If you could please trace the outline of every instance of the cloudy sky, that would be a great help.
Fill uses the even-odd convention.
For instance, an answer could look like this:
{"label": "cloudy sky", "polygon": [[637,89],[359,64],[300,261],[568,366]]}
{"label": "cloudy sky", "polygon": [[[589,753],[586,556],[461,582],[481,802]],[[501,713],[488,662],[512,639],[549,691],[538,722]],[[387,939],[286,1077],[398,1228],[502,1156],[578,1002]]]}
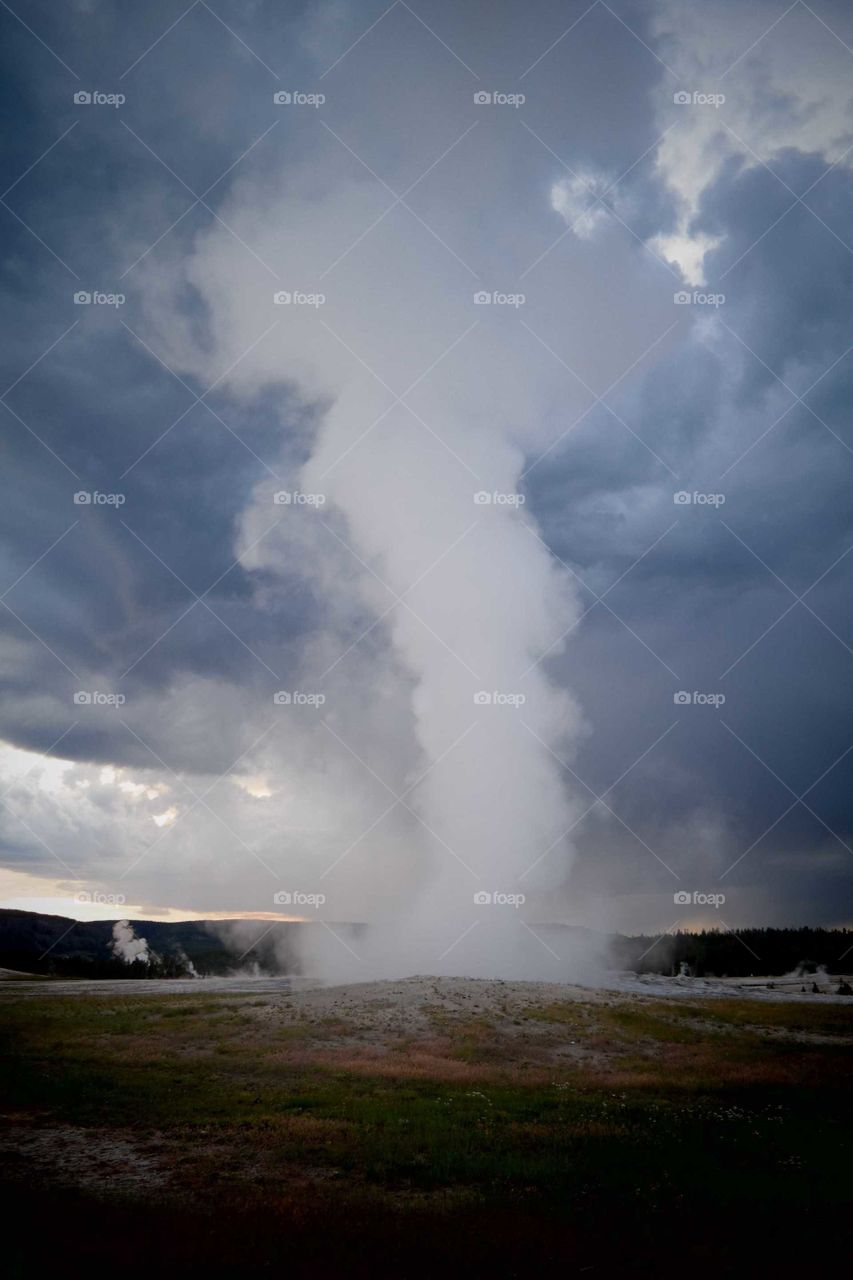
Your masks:
{"label": "cloudy sky", "polygon": [[[3,7],[5,130],[2,187],[3,532],[0,901],[80,917],[281,914],[384,921],[398,938],[420,932],[464,966],[482,892],[525,929],[544,919],[632,932],[705,925],[850,924],[853,881],[853,617],[853,428],[853,12],[843,0],[558,2],[325,0],[301,4],[17,0]],[[298,893],[326,899],[300,910]]]}

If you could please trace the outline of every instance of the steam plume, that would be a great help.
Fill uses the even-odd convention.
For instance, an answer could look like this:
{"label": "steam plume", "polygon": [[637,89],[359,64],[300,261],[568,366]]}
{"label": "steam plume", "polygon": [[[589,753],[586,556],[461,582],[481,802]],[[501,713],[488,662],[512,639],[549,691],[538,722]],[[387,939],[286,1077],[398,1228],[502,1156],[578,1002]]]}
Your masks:
{"label": "steam plume", "polygon": [[[204,380],[228,370],[229,391],[246,399],[278,387],[286,420],[294,389],[318,422],[309,459],[299,466],[286,439],[279,464],[290,489],[324,495],[322,509],[289,507],[274,536],[265,536],[279,483],[260,483],[242,522],[243,568],[263,570],[267,581],[301,566],[312,590],[328,603],[326,632],[305,649],[303,677],[328,693],[323,752],[349,761],[368,790],[378,776],[392,812],[383,829],[379,798],[364,821],[341,830],[331,858],[311,858],[329,892],[339,889],[337,920],[370,920],[373,926],[356,951],[320,929],[305,930],[316,965],[339,976],[445,971],[569,976],[570,959],[538,941],[530,921],[560,918],[573,851],[567,835],[578,812],[558,758],[569,759],[584,725],[572,696],[549,680],[542,656],[558,654],[580,613],[570,573],[549,554],[524,503],[524,467],[555,442],[586,396],[534,334],[534,326],[605,385],[628,364],[616,333],[605,356],[585,335],[545,274],[526,331],[509,307],[475,305],[475,285],[495,272],[488,240],[505,241],[503,165],[484,183],[476,208],[444,228],[455,246],[450,257],[398,210],[348,255],[355,233],[377,217],[374,184],[340,177],[340,152],[332,141],[307,167],[241,185],[226,204],[224,220],[287,287],[319,280],[340,255],[325,306],[273,306],[269,275],[252,273],[243,245],[219,226],[197,238],[192,254],[149,283],[150,316],[163,348]],[[204,301],[208,325],[204,350],[196,340],[197,325],[180,311],[174,281]],[[365,644],[352,620],[365,614],[377,624]],[[275,329],[247,351],[271,317]],[[524,894],[522,905],[504,906],[504,895]],[[542,218],[556,216],[542,192]],[[475,904],[477,892],[491,895],[488,907]],[[466,275],[454,257],[477,264]]]}
{"label": "steam plume", "polygon": [[146,938],[136,937],[133,926],[128,920],[114,922],[113,929],[113,938],[110,945],[114,955],[128,964],[140,961],[145,964],[149,964],[152,958]]}

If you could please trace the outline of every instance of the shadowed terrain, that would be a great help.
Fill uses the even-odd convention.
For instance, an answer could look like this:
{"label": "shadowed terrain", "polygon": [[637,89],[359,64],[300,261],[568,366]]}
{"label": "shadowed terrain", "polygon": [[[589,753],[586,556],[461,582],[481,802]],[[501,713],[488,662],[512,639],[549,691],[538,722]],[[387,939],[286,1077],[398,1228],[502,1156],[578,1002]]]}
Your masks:
{"label": "shadowed terrain", "polygon": [[606,1273],[613,1265],[646,1275],[670,1261],[703,1275],[751,1263],[789,1268],[845,1240],[851,1187],[849,1062],[853,1039],[853,1008],[846,1002],[650,998],[539,983],[414,978],[403,981],[256,995],[39,995],[20,982],[1,990],[4,1195],[28,1230],[20,1233],[11,1274],[26,1275],[49,1257],[40,1224],[49,1203],[51,1224],[69,1234],[62,1270],[74,1275],[122,1255],[122,1270],[142,1274],[163,1261],[217,1275],[286,1266],[290,1274],[425,1274],[433,1270],[520,1275],[537,1265],[556,1261],[573,1273]]}

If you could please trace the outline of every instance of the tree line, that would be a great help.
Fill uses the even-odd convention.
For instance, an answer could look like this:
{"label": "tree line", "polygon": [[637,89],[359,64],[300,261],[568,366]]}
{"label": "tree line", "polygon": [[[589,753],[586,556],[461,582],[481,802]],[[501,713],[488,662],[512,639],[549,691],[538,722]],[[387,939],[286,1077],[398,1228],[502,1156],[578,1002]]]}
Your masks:
{"label": "tree line", "polygon": [[779,976],[797,972],[805,975],[823,969],[835,974],[853,971],[853,929],[797,928],[750,928],[734,931],[714,929],[697,932],[677,932],[660,936],[617,936],[613,942],[612,953],[616,967],[642,973],[655,973],[674,976],[687,969],[692,975],[707,977],[743,977],[765,975]]}

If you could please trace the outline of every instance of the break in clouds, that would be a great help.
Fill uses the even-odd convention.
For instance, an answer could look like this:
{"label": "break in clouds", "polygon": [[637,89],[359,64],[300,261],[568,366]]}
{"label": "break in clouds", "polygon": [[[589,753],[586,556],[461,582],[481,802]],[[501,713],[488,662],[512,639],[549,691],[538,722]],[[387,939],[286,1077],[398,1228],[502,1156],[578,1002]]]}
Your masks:
{"label": "break in clouds", "polygon": [[[846,924],[850,877],[850,431],[853,22],[844,5],[744,6],[714,4],[392,5],[311,4],[283,22],[274,6],[195,6],[182,17],[166,3],[122,15],[81,3],[61,16],[32,5],[27,27],[50,26],[60,61],[7,13],[8,58],[40,88],[15,96],[4,187],[5,524],[2,875],[5,903],[81,915],[75,896],[121,895],[130,915],[295,915],[316,918],[314,963],[333,973],[496,972],[561,976],[582,958],[552,949],[550,923],[639,932],[689,925]],[[347,922],[370,923],[353,947]]]}

